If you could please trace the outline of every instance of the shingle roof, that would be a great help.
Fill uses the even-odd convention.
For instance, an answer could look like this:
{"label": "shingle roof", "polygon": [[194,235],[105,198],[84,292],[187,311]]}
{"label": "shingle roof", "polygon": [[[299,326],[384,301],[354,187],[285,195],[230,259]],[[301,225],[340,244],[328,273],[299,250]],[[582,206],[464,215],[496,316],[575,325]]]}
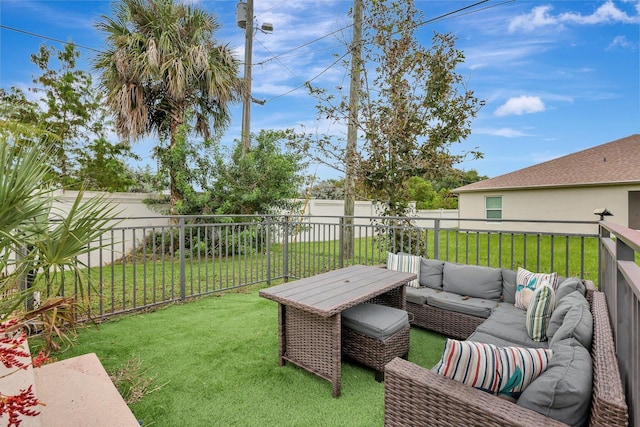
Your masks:
{"label": "shingle roof", "polygon": [[455,192],[466,192],[491,190],[579,186],[630,183],[640,183],[640,134],[635,134],[630,136],[522,169],[493,178],[473,183],[453,190]]}

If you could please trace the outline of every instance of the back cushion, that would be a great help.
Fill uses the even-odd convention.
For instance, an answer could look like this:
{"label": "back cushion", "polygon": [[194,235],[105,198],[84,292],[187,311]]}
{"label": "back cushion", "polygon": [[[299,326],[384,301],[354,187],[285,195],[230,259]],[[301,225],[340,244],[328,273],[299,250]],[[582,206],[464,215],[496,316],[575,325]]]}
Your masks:
{"label": "back cushion", "polygon": [[549,345],[551,346],[558,342],[568,338],[574,338],[584,347],[590,351],[593,334],[593,319],[587,300],[577,291],[575,291],[563,298],[554,311],[551,316],[547,330],[547,334],[549,338]]}
{"label": "back cushion", "polygon": [[449,292],[472,297],[498,301],[502,294],[502,273],[500,269],[487,267],[457,264],[445,262],[443,272],[443,290]]}
{"label": "back cushion", "polygon": [[516,277],[517,273],[514,270],[502,269],[503,291],[503,302],[514,304],[515,302],[515,296],[517,283],[516,282]]}
{"label": "back cushion", "polygon": [[586,287],[580,279],[575,277],[571,277],[559,283],[558,288],[556,292],[556,305],[567,295],[575,291],[579,291],[581,295],[585,295]]}
{"label": "back cushion", "polygon": [[444,262],[439,260],[421,258],[419,282],[420,286],[424,286],[435,289],[441,290],[442,288],[443,274]]}
{"label": "back cushion", "polygon": [[532,410],[572,426],[580,426],[587,425],[591,400],[592,386],[592,361],[589,352],[573,339],[566,339],[552,345],[553,355],[545,372],[534,380],[522,393],[517,402],[518,405]]}

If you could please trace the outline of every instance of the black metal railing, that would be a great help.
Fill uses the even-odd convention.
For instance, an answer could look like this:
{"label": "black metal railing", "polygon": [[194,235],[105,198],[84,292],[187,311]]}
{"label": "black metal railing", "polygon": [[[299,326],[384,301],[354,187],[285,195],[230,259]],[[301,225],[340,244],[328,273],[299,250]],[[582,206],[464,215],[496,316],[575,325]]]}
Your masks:
{"label": "black metal railing", "polygon": [[[598,222],[562,222],[565,233],[540,232],[550,221],[513,221],[509,223],[510,231],[500,231],[500,226],[508,222],[504,220],[488,231],[486,220],[464,220],[466,225],[477,221],[481,227],[460,229],[458,220],[429,218],[354,217],[351,225],[346,225],[343,217],[287,216],[246,216],[230,218],[221,216],[164,218],[164,225],[156,218],[142,218],[128,219],[119,226],[104,234],[100,241],[92,243],[95,249],[90,256],[78,261],[87,267],[91,285],[92,316],[99,318],[251,285],[262,284],[269,285],[309,276],[353,264],[376,265],[386,263],[386,252],[405,252],[454,262],[515,269],[521,267],[538,271],[556,271],[565,276],[577,276],[598,282]],[[344,229],[350,226],[354,240],[350,250],[344,250]],[[594,232],[584,233],[584,227],[590,227]]]}

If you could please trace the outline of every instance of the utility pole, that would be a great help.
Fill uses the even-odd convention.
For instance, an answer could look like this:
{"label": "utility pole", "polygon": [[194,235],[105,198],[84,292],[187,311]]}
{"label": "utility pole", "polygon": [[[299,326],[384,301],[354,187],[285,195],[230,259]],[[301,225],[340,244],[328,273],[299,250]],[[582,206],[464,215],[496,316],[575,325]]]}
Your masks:
{"label": "utility pole", "polygon": [[253,21],[253,0],[247,0],[246,6],[245,25],[245,41],[244,64],[244,91],[242,117],[242,157],[248,153],[250,146],[250,126],[251,98],[252,79],[251,81],[252,61],[252,46],[254,22]]}
{"label": "utility pole", "polygon": [[345,197],[344,202],[344,227],[343,253],[346,259],[352,259],[354,255],[354,236],[353,219],[355,208],[355,174],[357,143],[359,96],[360,90],[360,75],[362,60],[362,28],[363,12],[362,0],[354,0],[353,15],[354,24],[353,27],[353,35],[351,49],[351,69],[349,103],[349,112],[346,150],[344,192]]}

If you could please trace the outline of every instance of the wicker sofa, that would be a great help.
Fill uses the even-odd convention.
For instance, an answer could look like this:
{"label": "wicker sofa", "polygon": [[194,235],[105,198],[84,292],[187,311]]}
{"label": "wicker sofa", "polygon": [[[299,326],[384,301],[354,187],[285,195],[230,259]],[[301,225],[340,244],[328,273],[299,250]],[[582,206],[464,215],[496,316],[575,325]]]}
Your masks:
{"label": "wicker sofa", "polygon": [[[397,357],[385,366],[385,426],[456,426],[461,425],[494,426],[568,425],[548,415],[557,416],[557,410],[544,415],[542,410],[532,410],[515,401],[508,400],[450,379]],[[493,289],[488,293],[470,297],[463,294],[452,302],[446,298],[457,286],[449,281],[448,290],[428,289],[426,285],[435,278],[432,268],[424,268],[427,263],[438,264],[438,260],[423,260],[419,289],[407,289],[407,310],[414,315],[413,325],[435,331],[456,339],[507,345],[508,341],[500,337],[492,337],[492,329],[480,326],[491,324],[490,319],[496,308],[511,302],[515,291],[515,272],[510,270],[499,270],[503,284],[502,293],[494,300],[496,283],[492,283]],[[587,411],[580,424],[615,426],[627,425],[627,409],[616,360],[612,334],[604,294],[596,291],[591,282],[582,283],[586,284],[585,294],[593,321],[593,332],[590,348],[590,362],[592,377],[590,390],[591,402],[585,401]],[[489,271],[485,266],[474,272],[472,266],[460,266],[451,264],[448,271],[463,272],[457,279],[487,274],[496,276],[496,271]],[[439,297],[435,299],[435,306],[421,300],[418,296],[421,292]],[[460,303],[466,305],[460,310],[455,306]],[[447,284],[445,268],[443,282]],[[547,343],[535,343],[543,348]],[[544,372],[537,380],[543,381]],[[486,295],[489,299],[479,298]]]}

